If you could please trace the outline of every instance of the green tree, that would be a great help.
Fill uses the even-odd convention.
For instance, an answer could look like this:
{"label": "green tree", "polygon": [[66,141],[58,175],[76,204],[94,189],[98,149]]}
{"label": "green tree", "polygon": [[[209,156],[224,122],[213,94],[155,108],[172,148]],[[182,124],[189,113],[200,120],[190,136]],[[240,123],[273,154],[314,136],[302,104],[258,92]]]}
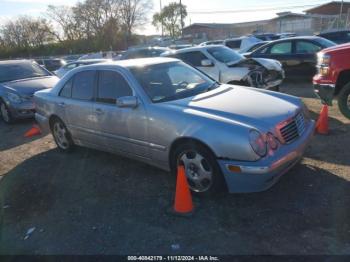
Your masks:
{"label": "green tree", "polygon": [[[163,24],[163,27],[166,33],[168,33],[171,37],[175,38],[181,35],[181,28],[184,26],[183,21],[187,16],[187,12],[186,7],[185,5],[180,5],[180,3],[173,2],[163,8],[162,9],[159,13],[154,14],[152,24],[158,28],[159,29]],[[181,12],[182,14],[182,22],[181,19]]]}

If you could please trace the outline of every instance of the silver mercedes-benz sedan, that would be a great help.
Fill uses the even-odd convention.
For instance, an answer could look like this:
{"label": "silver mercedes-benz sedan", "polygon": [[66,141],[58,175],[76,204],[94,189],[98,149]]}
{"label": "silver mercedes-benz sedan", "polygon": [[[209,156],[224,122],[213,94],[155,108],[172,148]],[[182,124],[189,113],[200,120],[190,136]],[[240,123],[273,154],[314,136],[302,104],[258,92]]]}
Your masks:
{"label": "silver mercedes-benz sedan", "polygon": [[53,89],[35,92],[36,118],[44,132],[51,131],[59,149],[69,151],[75,145],[85,146],[128,156],[175,173],[178,164],[184,164],[190,188],[194,191],[206,194],[219,191],[227,188],[231,192],[254,192],[266,190],[270,187],[300,159],[314,132],[314,121],[310,119],[308,110],[300,98],[270,91],[217,83],[199,71],[176,59],[166,58],[147,58],[105,63],[87,66],[75,69],[65,75]]}

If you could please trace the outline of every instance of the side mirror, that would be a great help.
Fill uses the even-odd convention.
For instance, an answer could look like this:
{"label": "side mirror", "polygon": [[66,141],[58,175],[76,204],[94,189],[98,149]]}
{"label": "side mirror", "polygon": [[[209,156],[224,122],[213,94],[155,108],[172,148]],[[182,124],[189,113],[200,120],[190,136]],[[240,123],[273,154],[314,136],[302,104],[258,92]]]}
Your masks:
{"label": "side mirror", "polygon": [[125,97],[121,97],[116,100],[116,105],[121,108],[136,108],[138,106],[139,102],[137,97],[135,96],[123,96]]}
{"label": "side mirror", "polygon": [[205,67],[209,67],[213,66],[213,62],[209,59],[203,59],[205,60],[201,60],[201,66]]}

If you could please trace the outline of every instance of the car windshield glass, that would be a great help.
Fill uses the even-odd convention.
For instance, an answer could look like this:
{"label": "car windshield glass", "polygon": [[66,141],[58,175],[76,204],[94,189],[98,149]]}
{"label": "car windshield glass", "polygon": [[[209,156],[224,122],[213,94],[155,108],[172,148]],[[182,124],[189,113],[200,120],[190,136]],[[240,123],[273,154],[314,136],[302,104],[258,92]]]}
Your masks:
{"label": "car windshield glass", "polygon": [[171,63],[165,63],[143,67],[135,67],[129,68],[137,80],[144,89],[147,94],[154,103],[164,102],[181,99],[199,94],[210,90],[218,86],[215,81],[207,77],[195,69],[183,63],[175,62]]}
{"label": "car windshield glass", "polygon": [[23,79],[32,78],[36,77],[49,76],[50,74],[45,70],[38,65],[34,63],[27,62],[25,63],[16,63],[4,64],[0,64],[0,82],[5,82]]}
{"label": "car windshield glass", "polygon": [[336,43],[327,39],[323,38],[319,38],[318,40],[317,38],[317,42],[323,46],[325,48],[331,47],[336,45]]}
{"label": "car windshield glass", "polygon": [[207,49],[208,51],[214,58],[223,63],[230,64],[238,62],[244,59],[245,59],[242,55],[226,47],[212,47]]}

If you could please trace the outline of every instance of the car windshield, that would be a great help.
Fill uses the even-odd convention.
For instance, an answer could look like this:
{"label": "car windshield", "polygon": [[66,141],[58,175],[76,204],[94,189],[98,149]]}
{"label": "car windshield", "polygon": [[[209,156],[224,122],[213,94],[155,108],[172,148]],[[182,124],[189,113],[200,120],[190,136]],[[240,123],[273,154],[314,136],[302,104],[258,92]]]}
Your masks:
{"label": "car windshield", "polygon": [[50,74],[45,70],[35,63],[28,62],[22,63],[24,62],[20,63],[0,64],[0,82],[6,82],[23,79],[38,77],[49,76]]}
{"label": "car windshield", "polygon": [[134,67],[130,68],[131,71],[152,101],[152,102],[157,103],[175,100],[193,96],[210,90],[217,87],[217,83],[195,69],[181,62],[174,62],[170,63],[165,63],[143,67]]}
{"label": "car windshield", "polygon": [[323,38],[319,38],[318,37],[317,42],[320,44],[325,48],[331,47],[336,45],[336,43],[327,39]]}
{"label": "car windshield", "polygon": [[236,52],[229,48],[223,46],[221,47],[212,47],[207,49],[208,51],[214,58],[223,63],[230,64],[236,63],[244,59],[246,59],[242,55]]}

